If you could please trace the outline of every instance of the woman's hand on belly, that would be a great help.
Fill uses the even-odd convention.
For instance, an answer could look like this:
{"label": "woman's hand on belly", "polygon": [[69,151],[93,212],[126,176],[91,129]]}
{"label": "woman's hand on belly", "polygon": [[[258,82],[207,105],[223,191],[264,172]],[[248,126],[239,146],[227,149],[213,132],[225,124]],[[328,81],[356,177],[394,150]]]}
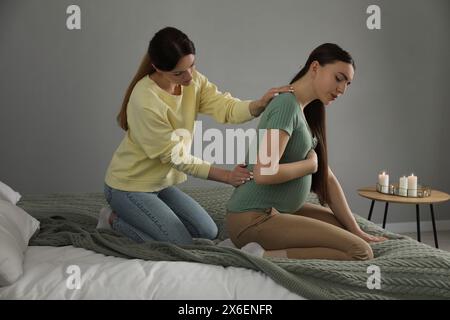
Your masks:
{"label": "woman's hand on belly", "polygon": [[318,168],[318,158],[316,153],[314,149],[311,149],[308,153],[306,157],[306,159],[311,161],[312,165],[312,170],[311,174],[313,174],[317,172]]}

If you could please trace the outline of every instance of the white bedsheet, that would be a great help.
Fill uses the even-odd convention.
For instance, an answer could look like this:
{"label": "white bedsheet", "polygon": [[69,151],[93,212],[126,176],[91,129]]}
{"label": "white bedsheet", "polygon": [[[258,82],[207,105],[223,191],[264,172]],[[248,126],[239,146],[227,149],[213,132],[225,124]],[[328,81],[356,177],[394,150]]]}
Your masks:
{"label": "white bedsheet", "polygon": [[[108,256],[72,246],[60,247],[38,246],[29,246],[25,254],[24,267],[24,273],[20,279],[11,286],[0,288],[0,299],[176,299],[214,299],[304,299],[279,285],[262,273],[242,268],[226,267],[187,262],[146,261],[138,259],[125,259]],[[81,277],[80,288],[70,289],[70,284],[75,284],[69,277],[76,275],[67,268],[72,265],[79,267]]]}

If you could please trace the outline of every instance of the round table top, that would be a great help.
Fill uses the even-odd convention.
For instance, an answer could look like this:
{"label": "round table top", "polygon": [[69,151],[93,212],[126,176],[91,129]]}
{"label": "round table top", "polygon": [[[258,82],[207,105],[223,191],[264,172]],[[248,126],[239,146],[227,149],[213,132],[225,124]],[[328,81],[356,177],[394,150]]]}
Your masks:
{"label": "round table top", "polygon": [[444,192],[432,189],[429,197],[418,198],[412,197],[406,197],[394,195],[384,194],[376,191],[376,187],[374,186],[359,189],[358,194],[363,197],[373,200],[396,203],[413,204],[427,204],[443,202],[450,200],[450,195]]}

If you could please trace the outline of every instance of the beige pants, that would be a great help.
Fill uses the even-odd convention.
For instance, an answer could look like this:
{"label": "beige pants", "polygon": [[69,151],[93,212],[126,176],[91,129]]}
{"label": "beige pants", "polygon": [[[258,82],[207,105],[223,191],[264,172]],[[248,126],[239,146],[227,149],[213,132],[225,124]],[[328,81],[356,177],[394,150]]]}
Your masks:
{"label": "beige pants", "polygon": [[347,231],[328,208],[307,203],[297,212],[292,214],[280,213],[274,208],[270,209],[265,212],[247,211],[249,212],[235,213],[229,212],[226,217],[226,224],[230,238],[235,245],[240,248],[251,242],[256,242],[264,248],[270,257],[270,251],[285,250],[285,256],[292,259],[319,259],[342,260],[367,260],[373,258],[373,253],[369,244],[359,237]]}

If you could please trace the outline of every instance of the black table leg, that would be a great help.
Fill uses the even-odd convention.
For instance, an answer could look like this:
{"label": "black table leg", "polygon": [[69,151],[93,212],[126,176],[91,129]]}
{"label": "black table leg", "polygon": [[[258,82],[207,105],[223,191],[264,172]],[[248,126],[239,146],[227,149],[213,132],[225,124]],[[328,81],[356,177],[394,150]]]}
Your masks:
{"label": "black table leg", "polygon": [[383,229],[385,228],[387,215],[389,204],[389,202],[386,202],[385,207],[384,215],[383,220]]}
{"label": "black table leg", "polygon": [[416,212],[417,228],[417,239],[420,243],[421,242],[420,225],[420,217],[419,206],[420,205],[416,204]]}
{"label": "black table leg", "polygon": [[368,219],[370,222],[372,214],[375,201],[376,200],[372,200],[370,209]]}
{"label": "black table leg", "polygon": [[432,222],[434,236],[435,246],[437,248],[439,248],[438,245],[437,235],[435,222],[434,211],[433,204],[430,204],[430,206]]}

